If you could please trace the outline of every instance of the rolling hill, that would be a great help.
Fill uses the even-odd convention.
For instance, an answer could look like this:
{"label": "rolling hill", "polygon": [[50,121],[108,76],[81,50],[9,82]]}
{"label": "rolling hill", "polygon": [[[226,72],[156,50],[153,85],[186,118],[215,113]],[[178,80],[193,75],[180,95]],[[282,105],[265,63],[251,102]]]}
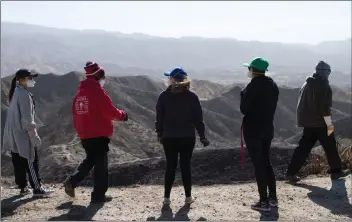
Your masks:
{"label": "rolling hill", "polygon": [[[127,77],[109,77],[105,87],[115,105],[128,113],[131,121],[124,123],[120,122],[115,124],[116,129],[112,138],[110,158],[113,163],[120,163],[163,156],[161,146],[157,143],[154,131],[155,109],[156,102],[159,94],[167,86],[162,82],[157,82],[145,76],[129,76]],[[43,175],[53,171],[54,166],[63,167],[78,163],[85,156],[72,126],[71,104],[79,83],[85,76],[75,71],[64,75],[47,74],[38,76],[36,87],[30,89],[35,96],[36,101],[38,121],[42,127],[38,129],[43,141],[43,145],[40,150]],[[240,128],[242,116],[239,111],[239,98],[240,86],[222,86],[212,82],[194,80],[194,91],[209,97],[201,102],[203,106],[204,116],[208,137],[212,143],[209,149],[221,149],[234,147],[239,145]],[[299,89],[280,88],[280,98],[275,119],[275,139],[274,144],[281,144],[298,134],[301,130],[295,127],[295,111]],[[343,101],[334,101],[333,115],[335,120],[351,117],[351,103]],[[1,112],[2,133],[7,110],[7,95],[10,83],[11,77],[4,77],[1,82],[2,107]],[[3,159],[2,168],[5,174],[11,170],[8,160]],[[342,99],[349,97],[339,90]],[[349,137],[345,132],[344,136]]]}

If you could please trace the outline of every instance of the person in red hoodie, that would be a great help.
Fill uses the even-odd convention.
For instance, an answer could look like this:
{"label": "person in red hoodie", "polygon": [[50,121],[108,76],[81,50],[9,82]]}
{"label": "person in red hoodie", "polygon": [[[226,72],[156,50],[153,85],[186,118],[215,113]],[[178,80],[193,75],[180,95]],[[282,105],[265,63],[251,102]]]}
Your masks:
{"label": "person in red hoodie", "polygon": [[73,101],[72,108],[74,127],[81,140],[82,145],[86,153],[86,157],[73,174],[67,178],[64,184],[66,194],[75,198],[75,189],[78,185],[89,173],[94,166],[94,186],[91,198],[91,203],[98,203],[110,201],[113,198],[105,195],[108,188],[108,158],[107,154],[109,149],[110,138],[113,132],[113,120],[118,121],[128,121],[128,116],[124,111],[120,110],[114,106],[111,99],[103,88],[105,81],[105,74],[104,69],[94,62],[87,62],[84,68],[86,72],[86,79],[82,81],[79,86],[78,91]]}

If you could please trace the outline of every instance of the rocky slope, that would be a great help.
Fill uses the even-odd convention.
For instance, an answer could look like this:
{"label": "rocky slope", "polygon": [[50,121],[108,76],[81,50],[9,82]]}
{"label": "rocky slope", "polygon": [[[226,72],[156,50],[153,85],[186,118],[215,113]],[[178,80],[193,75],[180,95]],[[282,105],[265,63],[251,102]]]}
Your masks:
{"label": "rocky slope", "polygon": [[[105,87],[116,106],[128,112],[131,120],[126,123],[116,123],[110,151],[110,158],[112,162],[119,164],[128,161],[132,161],[163,156],[161,146],[156,142],[154,130],[155,106],[159,93],[166,87],[164,83],[155,81],[145,76],[131,76],[127,77],[109,77]],[[54,166],[74,166],[84,157],[84,153],[76,136],[72,124],[71,103],[77,89],[80,80],[85,77],[81,73],[72,72],[62,76],[53,74],[41,75],[37,80],[36,88],[30,89],[35,95],[37,108],[38,122],[42,126],[39,131],[44,143],[39,152],[42,163],[42,172],[48,175],[52,172]],[[223,88],[224,92],[221,92],[220,84],[194,80],[194,90],[210,98],[202,102],[207,134],[212,143],[210,147],[212,149],[235,147],[239,145],[240,126],[242,116],[239,111],[239,98],[240,86],[233,86],[229,89]],[[295,128],[295,110],[298,93],[298,89],[281,88],[279,102],[275,120],[275,143],[281,143],[299,133],[299,129]],[[6,99],[11,77],[2,78],[1,85],[2,100],[1,117],[2,130],[5,122],[8,103]],[[350,102],[335,100],[333,113],[334,119],[343,118],[350,115]],[[2,172],[6,174],[12,174],[11,165],[7,158],[3,157]],[[342,91],[339,98],[348,98]],[[341,134],[348,138],[349,133]],[[338,124],[336,130],[340,130]],[[201,148],[198,142],[197,147]]]}

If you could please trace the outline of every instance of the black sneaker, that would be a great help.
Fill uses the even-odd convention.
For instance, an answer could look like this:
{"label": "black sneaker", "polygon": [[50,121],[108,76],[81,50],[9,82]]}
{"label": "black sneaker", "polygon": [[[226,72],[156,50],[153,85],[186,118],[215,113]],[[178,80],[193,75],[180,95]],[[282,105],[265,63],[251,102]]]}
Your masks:
{"label": "black sneaker", "polygon": [[301,180],[301,178],[297,176],[286,176],[286,179],[288,183],[295,184]]}
{"label": "black sneaker", "polygon": [[30,191],[26,186],[25,188],[21,188],[20,191],[20,195],[23,195],[24,196],[30,193]]}
{"label": "black sneaker", "polygon": [[341,170],[340,172],[336,173],[332,173],[330,176],[332,180],[336,180],[347,176],[351,173],[349,169],[344,169],[346,170]]}
{"label": "black sneaker", "polygon": [[75,188],[73,188],[72,183],[68,180],[67,179],[64,183],[64,187],[65,193],[69,196],[73,198],[75,197]]}
{"label": "black sneaker", "polygon": [[255,203],[251,205],[251,209],[261,211],[267,212],[271,210],[270,206],[269,206],[268,202],[259,202]]}
{"label": "black sneaker", "polygon": [[103,203],[112,201],[113,197],[105,195],[103,198],[91,198],[91,203]]}
{"label": "black sneaker", "polygon": [[278,207],[278,200],[275,198],[269,198],[269,205],[272,207]]}
{"label": "black sneaker", "polygon": [[47,196],[53,193],[55,191],[48,189],[46,189],[42,187],[41,188],[33,190],[33,197],[42,197]]}

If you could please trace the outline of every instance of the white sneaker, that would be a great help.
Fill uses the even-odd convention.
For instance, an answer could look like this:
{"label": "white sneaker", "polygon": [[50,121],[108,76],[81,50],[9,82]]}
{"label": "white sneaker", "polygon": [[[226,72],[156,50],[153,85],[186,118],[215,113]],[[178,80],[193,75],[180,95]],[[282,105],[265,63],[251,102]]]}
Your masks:
{"label": "white sneaker", "polygon": [[171,203],[170,198],[164,198],[163,205],[170,205]]}
{"label": "white sneaker", "polygon": [[194,198],[190,197],[186,197],[185,202],[185,204],[191,204],[196,200]]}
{"label": "white sneaker", "polygon": [[33,197],[42,197],[47,196],[55,192],[53,191],[55,190],[47,189],[46,189],[42,187],[41,188],[34,190],[33,191]]}

